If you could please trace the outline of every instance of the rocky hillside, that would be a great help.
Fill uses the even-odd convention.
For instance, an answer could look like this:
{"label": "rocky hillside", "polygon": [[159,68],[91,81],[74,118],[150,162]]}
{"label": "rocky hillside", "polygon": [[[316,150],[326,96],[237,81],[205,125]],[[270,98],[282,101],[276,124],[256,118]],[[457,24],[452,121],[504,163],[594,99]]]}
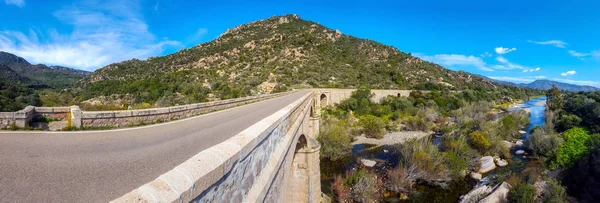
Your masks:
{"label": "rocky hillside", "polygon": [[455,72],[400,51],[397,48],[366,39],[360,39],[310,21],[301,19],[296,15],[284,15],[245,24],[228,30],[217,39],[164,57],[155,57],[144,60],[135,59],[109,65],[96,71],[82,81],[77,91],[88,99],[103,96],[117,97],[135,103],[158,103],[164,105],[202,101],[213,98],[220,99],[305,87],[323,87],[352,88],[363,86],[374,88],[428,89],[435,88],[463,89],[471,87],[496,88],[494,84],[480,77],[463,72]]}
{"label": "rocky hillside", "polygon": [[[27,61],[20,57],[10,53],[0,51],[0,66],[4,66],[0,70],[4,75],[4,71],[12,75],[8,81],[14,82],[18,81],[25,85],[38,88],[63,88],[71,85],[77,81],[85,77],[90,72],[57,66],[47,66],[43,64],[32,65]],[[2,77],[3,79],[7,79],[7,77]],[[7,70],[8,67],[11,71]]]}

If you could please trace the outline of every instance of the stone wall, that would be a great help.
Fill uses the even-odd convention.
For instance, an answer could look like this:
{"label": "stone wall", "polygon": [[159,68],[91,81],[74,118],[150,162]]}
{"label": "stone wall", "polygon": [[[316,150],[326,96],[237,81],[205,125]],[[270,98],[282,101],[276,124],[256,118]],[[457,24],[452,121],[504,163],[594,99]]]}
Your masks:
{"label": "stone wall", "polygon": [[16,121],[14,117],[16,112],[0,112],[0,129],[3,128],[8,128],[14,125]]}
{"label": "stone wall", "polygon": [[[316,94],[318,98],[318,103],[322,106],[326,106],[335,104],[350,97],[352,93],[357,89],[314,89]],[[388,96],[392,96],[409,97],[411,90],[379,90],[375,89],[370,91],[375,95],[372,99],[373,102],[380,102],[384,98]],[[325,100],[321,99],[322,95],[325,95]],[[429,92],[427,91],[421,91],[424,92]]]}
{"label": "stone wall", "polygon": [[207,113],[238,106],[248,103],[280,96],[290,94],[289,92],[282,93],[254,96],[211,102],[193,104],[180,106],[161,108],[157,108],[138,110],[104,111],[82,111],[80,118],[74,117],[73,120],[81,120],[82,127],[99,127],[108,126],[121,127],[135,125],[142,123],[149,123],[162,122],[187,118]]}
{"label": "stone wall", "polygon": [[300,135],[311,131],[306,131],[309,122],[308,117],[314,104],[312,94],[308,94],[303,97],[225,141],[201,152],[190,159],[154,180],[113,201],[114,202],[265,202],[285,202],[285,177],[289,175],[283,171],[290,166],[291,161],[287,158]]}
{"label": "stone wall", "polygon": [[69,107],[35,107],[34,110],[33,118],[40,116],[47,117],[45,118],[50,118],[60,120],[67,120],[67,117],[71,110],[71,108]]}

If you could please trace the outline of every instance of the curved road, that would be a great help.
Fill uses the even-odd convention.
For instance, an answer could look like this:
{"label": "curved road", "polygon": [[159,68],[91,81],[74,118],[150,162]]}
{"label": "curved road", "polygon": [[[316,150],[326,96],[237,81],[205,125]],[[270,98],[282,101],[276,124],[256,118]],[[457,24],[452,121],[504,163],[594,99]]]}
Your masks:
{"label": "curved road", "polygon": [[306,90],[288,95],[231,109],[173,122],[143,127],[105,131],[58,132],[12,132],[0,131],[0,202],[106,202],[119,197],[144,184],[153,180],[177,166],[201,151],[225,140],[281,109],[310,92]]}

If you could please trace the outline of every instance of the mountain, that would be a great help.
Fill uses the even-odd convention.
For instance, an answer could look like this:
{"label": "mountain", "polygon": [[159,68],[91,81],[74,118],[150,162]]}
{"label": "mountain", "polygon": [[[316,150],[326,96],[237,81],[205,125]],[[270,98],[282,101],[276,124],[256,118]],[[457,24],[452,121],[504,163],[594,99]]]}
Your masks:
{"label": "mountain", "polygon": [[34,87],[43,87],[62,88],[67,87],[89,74],[89,72],[75,69],[58,66],[47,66],[43,64],[32,65],[24,59],[11,53],[0,51],[0,65],[5,67],[1,70],[6,72],[6,66],[13,71],[9,74],[17,74],[20,79],[17,80],[26,85]]}
{"label": "mountain", "polygon": [[524,84],[523,87],[531,88],[532,89],[547,90],[551,89],[555,84],[560,90],[572,91],[574,92],[585,91],[585,92],[592,91],[599,91],[600,89],[595,87],[589,86],[583,86],[564,83],[554,81],[546,80],[537,80],[533,82],[528,84]]}
{"label": "mountain", "polygon": [[296,15],[285,15],[257,21],[239,26],[228,30],[215,40],[162,57],[152,57],[146,60],[134,59],[112,64],[97,70],[81,81],[76,90],[86,98],[95,100],[103,97],[116,96],[134,103],[146,102],[151,103],[184,103],[209,99],[221,99],[261,93],[281,91],[292,88],[320,87],[351,88],[366,86],[373,88],[399,88],[403,89],[416,88],[445,88],[457,90],[468,88],[496,88],[496,84],[465,72],[455,72],[400,51],[396,48],[370,40],[353,37],[313,22],[301,19]]}

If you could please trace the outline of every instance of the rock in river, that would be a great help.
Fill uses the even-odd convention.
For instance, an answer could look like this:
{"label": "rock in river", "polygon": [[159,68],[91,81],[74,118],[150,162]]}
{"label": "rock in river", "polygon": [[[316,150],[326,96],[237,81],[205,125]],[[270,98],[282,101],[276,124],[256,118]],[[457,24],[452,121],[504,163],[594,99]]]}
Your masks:
{"label": "rock in river", "polygon": [[481,166],[479,170],[479,173],[486,173],[495,169],[496,168],[496,164],[494,162],[494,158],[490,156],[485,156],[480,159]]}
{"label": "rock in river", "polygon": [[518,156],[519,155],[525,154],[525,151],[523,150],[518,150],[515,152]]}
{"label": "rock in river", "polygon": [[507,166],[508,164],[506,160],[501,159],[496,162],[497,166],[502,167]]}
{"label": "rock in river", "polygon": [[374,167],[376,165],[376,161],[365,159],[361,159],[361,164],[367,167]]}
{"label": "rock in river", "polygon": [[482,178],[482,174],[477,173],[473,172],[470,174],[472,176],[470,177],[476,180],[481,180]]}

